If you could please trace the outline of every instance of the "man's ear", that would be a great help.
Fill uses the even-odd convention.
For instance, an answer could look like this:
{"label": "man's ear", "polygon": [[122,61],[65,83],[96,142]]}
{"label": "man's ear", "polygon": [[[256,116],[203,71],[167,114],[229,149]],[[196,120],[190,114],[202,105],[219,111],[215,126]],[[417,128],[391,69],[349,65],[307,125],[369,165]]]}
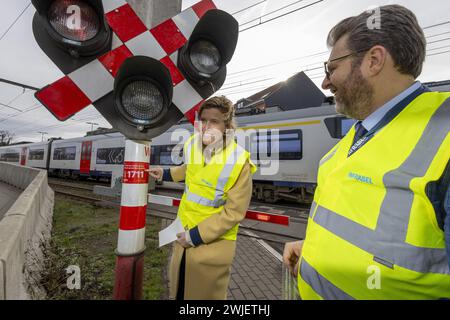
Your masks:
{"label": "man's ear", "polygon": [[388,52],[386,48],[382,46],[378,45],[373,47],[367,52],[363,63],[365,70],[366,74],[370,76],[377,76],[383,69],[386,63],[388,56]]}

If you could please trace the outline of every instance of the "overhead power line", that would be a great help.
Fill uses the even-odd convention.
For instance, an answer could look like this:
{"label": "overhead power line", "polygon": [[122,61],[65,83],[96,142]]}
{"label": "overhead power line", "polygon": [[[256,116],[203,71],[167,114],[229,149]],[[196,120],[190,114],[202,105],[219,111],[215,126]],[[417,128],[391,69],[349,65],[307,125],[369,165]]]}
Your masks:
{"label": "overhead power line", "polygon": [[21,87],[25,89],[31,89],[29,90],[39,91],[40,89],[35,87],[20,83],[4,79],[0,78],[0,82],[5,83],[16,86]]}
{"label": "overhead power line", "polygon": [[291,62],[304,59],[322,55],[329,53],[329,51],[324,51],[322,52],[313,54],[290,59],[281,61],[274,63],[264,65],[251,68],[235,72],[229,74],[229,76],[234,76],[238,74],[244,73],[261,69],[274,66]]}
{"label": "overhead power line", "polygon": [[428,26],[423,28],[425,30],[427,29],[436,27],[448,24],[450,24],[450,21],[446,21],[444,22]]}
{"label": "overhead power line", "polygon": [[[239,31],[239,32],[243,32],[251,29],[265,24],[281,18],[296,12],[307,8],[319,3],[323,2],[325,0],[320,0],[315,2],[296,9],[280,15],[270,19],[263,21],[262,22],[261,17],[255,20],[259,20],[261,21],[257,24],[244,29]],[[245,23],[240,26],[244,25],[249,23]],[[272,12],[273,13],[277,11]]]}
{"label": "overhead power line", "polygon": [[222,88],[221,90],[225,90],[239,87],[246,85],[247,85],[263,82],[269,81],[274,79],[276,78],[267,78],[265,79],[244,83],[241,82],[239,85],[236,85]]}
{"label": "overhead power line", "polygon": [[8,116],[2,119],[0,119],[0,123],[1,123],[9,119],[14,118],[16,117],[27,113],[38,109],[42,107],[39,105],[41,104],[37,103],[21,112],[17,113],[13,115]]}
{"label": "overhead power line", "polygon": [[22,110],[16,108],[8,105],[6,104],[4,104],[0,102],[0,106],[6,107],[10,109],[12,109],[16,111],[22,112]]}
{"label": "overhead power line", "polygon": [[31,5],[31,1],[25,8],[13,22],[2,35],[0,38],[0,41],[3,40],[3,39],[15,24],[25,12],[30,6]]}
{"label": "overhead power line", "polygon": [[303,0],[299,0],[294,2],[277,9],[271,12],[265,14],[257,18],[253,19],[241,24],[240,27],[251,23],[255,21],[257,21],[263,18],[272,14],[283,10],[296,4],[305,1]]}
{"label": "overhead power line", "polygon": [[[260,79],[263,77],[267,77],[267,74],[263,75],[259,77],[255,77],[239,80],[234,79],[241,76],[245,73],[250,73],[250,74],[254,73],[259,70],[295,61],[310,57],[319,56],[330,52],[328,51],[292,59],[290,59],[274,63],[255,67],[231,73],[229,75],[227,78],[232,80],[233,82],[225,84],[229,85],[237,83],[249,81],[249,80]],[[297,67],[300,69],[303,68],[308,68],[301,71],[308,71],[317,70],[323,68],[322,63],[324,61],[317,61],[319,62],[312,63],[306,66]],[[433,44],[449,40],[449,38],[445,38],[447,39],[442,39],[434,41],[428,42],[428,44]],[[428,49],[428,51],[431,51],[439,49],[446,48],[447,46],[443,47]],[[315,65],[321,65],[316,68],[310,69],[310,67]]]}
{"label": "overhead power line", "polygon": [[444,38],[446,39],[435,40],[437,41],[428,42],[427,44],[431,44],[440,42],[450,40],[450,38]]}
{"label": "overhead power line", "polygon": [[446,51],[440,52],[439,53],[435,53],[427,55],[427,57],[431,56],[442,55],[440,54],[450,53],[450,50]]}
{"label": "overhead power line", "polygon": [[450,47],[450,45],[446,45],[446,46],[437,47],[437,48],[428,49],[428,51],[432,51],[441,49],[448,48]]}
{"label": "overhead power line", "polygon": [[233,15],[233,16],[250,9],[259,5],[268,1],[269,0],[265,0],[261,1],[245,8],[238,11],[232,13],[231,15]]}
{"label": "overhead power line", "polygon": [[442,33],[441,33],[434,35],[427,36],[426,38],[431,38],[444,35],[449,34],[450,34],[450,31]]}

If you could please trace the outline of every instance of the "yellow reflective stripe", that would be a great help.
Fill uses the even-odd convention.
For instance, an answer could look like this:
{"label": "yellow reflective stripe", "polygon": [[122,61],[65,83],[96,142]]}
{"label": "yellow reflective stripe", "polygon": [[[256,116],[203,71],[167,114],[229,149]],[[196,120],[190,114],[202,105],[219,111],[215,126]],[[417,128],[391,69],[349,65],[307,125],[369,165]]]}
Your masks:
{"label": "yellow reflective stripe", "polygon": [[355,222],[340,214],[327,209],[319,205],[314,216],[313,221],[339,237],[367,252],[374,255],[374,260],[391,268],[397,265],[406,269],[422,273],[430,273],[450,275],[450,271],[446,250],[441,248],[430,248],[416,247],[405,242],[411,214],[411,210],[414,199],[414,193],[410,188],[411,181],[417,177],[425,176],[433,160],[441,148],[448,134],[448,119],[450,119],[450,97],[435,112],[414,149],[408,157],[399,168],[385,174],[383,181],[386,188],[386,195],[381,206],[377,225],[375,230],[370,229]]}
{"label": "yellow reflective stripe", "polygon": [[226,201],[222,199],[216,199],[212,200],[205,198],[193,193],[188,191],[186,194],[186,199],[193,202],[204,206],[216,208],[219,208],[224,205]]}
{"label": "yellow reflective stripe", "polygon": [[300,266],[300,273],[301,277],[318,295],[324,299],[329,300],[356,300],[333,284],[329,280],[324,277],[318,272],[303,258],[302,258]]}
{"label": "yellow reflective stripe", "polygon": [[[231,176],[231,174],[241,156],[245,153],[245,149],[244,149],[236,143],[228,147],[233,149],[228,156],[219,176],[218,181],[215,188],[215,194],[213,200],[203,197],[190,191],[189,192],[188,183],[185,184],[185,188],[186,200],[202,205],[215,208],[218,208],[224,205],[226,201],[223,198],[225,194],[225,187]],[[195,154],[195,149],[192,147],[195,139],[189,142],[187,149],[191,154],[188,155],[191,159],[193,151]]]}

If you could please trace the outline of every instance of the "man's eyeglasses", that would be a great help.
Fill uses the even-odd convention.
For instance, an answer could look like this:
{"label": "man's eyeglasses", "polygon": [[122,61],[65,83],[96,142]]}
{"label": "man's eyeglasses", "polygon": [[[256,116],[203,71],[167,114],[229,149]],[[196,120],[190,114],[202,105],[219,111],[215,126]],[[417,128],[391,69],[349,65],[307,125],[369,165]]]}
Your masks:
{"label": "man's eyeglasses", "polygon": [[330,80],[331,74],[331,73],[328,68],[328,64],[333,62],[345,59],[354,55],[357,54],[368,51],[370,49],[362,49],[364,50],[359,50],[349,54],[333,59],[329,61],[324,62],[325,75],[326,75],[327,80]]}

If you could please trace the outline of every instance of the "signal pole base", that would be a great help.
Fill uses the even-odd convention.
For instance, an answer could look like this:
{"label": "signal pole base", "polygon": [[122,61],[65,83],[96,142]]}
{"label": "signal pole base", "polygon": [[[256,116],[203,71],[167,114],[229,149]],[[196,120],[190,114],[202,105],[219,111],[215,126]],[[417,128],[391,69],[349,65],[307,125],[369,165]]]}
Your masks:
{"label": "signal pole base", "polygon": [[113,300],[141,300],[142,298],[143,279],[144,261],[144,251],[140,254],[132,256],[117,256],[115,274],[115,282],[113,296]]}

